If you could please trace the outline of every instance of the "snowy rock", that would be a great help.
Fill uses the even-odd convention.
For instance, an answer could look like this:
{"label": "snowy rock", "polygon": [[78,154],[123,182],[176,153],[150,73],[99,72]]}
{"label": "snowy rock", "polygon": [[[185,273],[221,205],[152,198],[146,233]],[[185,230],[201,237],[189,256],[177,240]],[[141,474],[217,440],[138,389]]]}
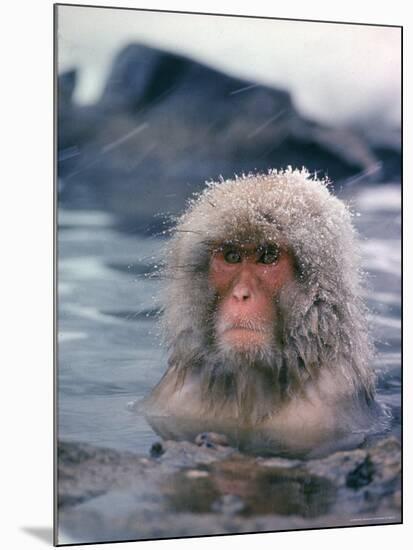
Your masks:
{"label": "snowy rock", "polygon": [[[288,92],[238,79],[186,58],[132,43],[123,49],[115,60],[101,98],[92,106],[79,106],[72,100],[77,78],[74,70],[59,76],[58,174],[62,184],[59,199],[66,205],[84,208],[92,205],[114,212],[124,224],[130,223],[139,231],[151,224],[150,230],[159,229],[160,219],[154,220],[155,213],[177,214],[187,197],[202,187],[205,180],[232,176],[236,173],[304,165],[310,170],[337,180],[362,173],[362,179],[377,178],[386,173],[387,163],[397,172],[399,151],[382,148],[380,157],[367,141],[348,129],[323,127],[315,122],[304,119],[297,111]],[[386,166],[380,164],[386,156]]]}

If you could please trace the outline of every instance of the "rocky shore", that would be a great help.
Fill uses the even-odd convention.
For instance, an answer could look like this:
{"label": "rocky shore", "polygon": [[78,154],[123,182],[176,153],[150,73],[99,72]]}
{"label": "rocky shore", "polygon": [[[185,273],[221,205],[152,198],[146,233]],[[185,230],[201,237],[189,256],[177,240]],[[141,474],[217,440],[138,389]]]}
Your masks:
{"label": "rocky shore", "polygon": [[289,530],[351,525],[392,524],[401,522],[401,452],[399,440],[392,436],[377,441],[364,448],[334,453],[324,458],[305,460],[245,455],[227,445],[225,437],[214,434],[202,434],[193,442],[157,441],[145,456],[97,447],[78,442],[60,441],[58,449],[58,521],[60,543],[132,540]]}

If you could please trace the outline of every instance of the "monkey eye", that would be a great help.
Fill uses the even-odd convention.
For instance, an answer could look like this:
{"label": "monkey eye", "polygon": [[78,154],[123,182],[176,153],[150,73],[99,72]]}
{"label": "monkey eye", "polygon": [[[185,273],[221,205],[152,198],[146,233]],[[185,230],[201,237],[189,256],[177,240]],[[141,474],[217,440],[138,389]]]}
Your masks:
{"label": "monkey eye", "polygon": [[278,258],[278,250],[274,247],[270,247],[264,249],[259,257],[258,261],[261,263],[268,264],[272,264],[276,262]]}
{"label": "monkey eye", "polygon": [[241,257],[240,253],[237,250],[231,249],[224,253],[224,258],[226,262],[231,263],[237,263],[241,262]]}

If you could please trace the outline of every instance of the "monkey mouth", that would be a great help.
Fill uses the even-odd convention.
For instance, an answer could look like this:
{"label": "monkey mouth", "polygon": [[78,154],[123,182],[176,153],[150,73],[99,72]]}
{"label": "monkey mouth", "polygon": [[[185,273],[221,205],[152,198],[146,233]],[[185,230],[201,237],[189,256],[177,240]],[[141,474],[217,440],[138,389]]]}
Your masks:
{"label": "monkey mouth", "polygon": [[270,330],[260,322],[256,321],[248,320],[244,321],[240,320],[238,321],[226,321],[219,323],[218,327],[218,331],[221,335],[227,332],[232,331],[242,331],[255,332],[265,334],[269,334]]}
{"label": "monkey mouth", "polygon": [[221,323],[219,327],[218,333],[220,340],[232,346],[244,348],[246,349],[266,344],[271,336],[271,331],[269,330],[261,324],[249,321],[247,322],[239,322]]}

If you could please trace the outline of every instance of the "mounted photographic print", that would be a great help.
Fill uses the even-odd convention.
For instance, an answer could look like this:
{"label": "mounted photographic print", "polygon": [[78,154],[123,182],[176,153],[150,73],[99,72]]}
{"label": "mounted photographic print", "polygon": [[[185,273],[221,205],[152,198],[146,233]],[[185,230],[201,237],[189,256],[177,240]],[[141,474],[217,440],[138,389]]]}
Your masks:
{"label": "mounted photographic print", "polygon": [[55,4],[55,199],[56,321],[55,374],[55,545],[62,545],[390,524],[402,522],[401,460],[401,27],[393,26],[172,12]]}

